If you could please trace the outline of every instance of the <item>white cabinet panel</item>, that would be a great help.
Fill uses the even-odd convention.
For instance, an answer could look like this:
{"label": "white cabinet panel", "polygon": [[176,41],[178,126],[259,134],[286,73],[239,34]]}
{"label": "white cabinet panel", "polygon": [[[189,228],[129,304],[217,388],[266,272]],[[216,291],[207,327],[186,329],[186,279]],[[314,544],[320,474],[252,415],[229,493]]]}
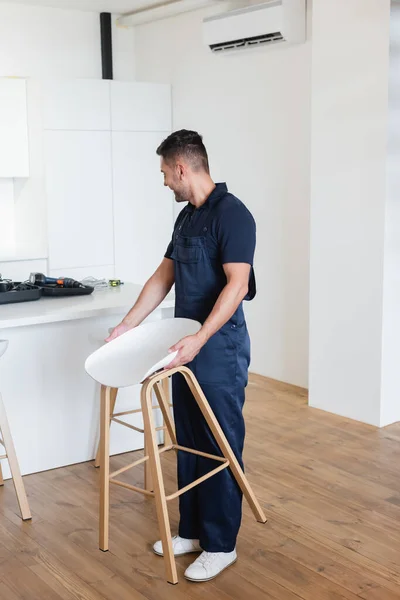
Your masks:
{"label": "white cabinet panel", "polygon": [[107,265],[114,264],[113,247],[112,174],[111,159],[111,134],[107,132],[47,131],[45,135],[46,177],[46,184],[48,204],[49,260],[51,270],[58,269]]}
{"label": "white cabinet panel", "polygon": [[14,256],[16,251],[15,242],[15,226],[14,203],[14,198],[13,179],[0,179],[0,260]]}
{"label": "white cabinet panel", "polygon": [[131,281],[143,284],[154,271],[162,259],[171,236],[173,220],[172,193],[164,187],[158,157],[155,150],[163,137],[163,133],[133,133],[113,132],[112,137],[113,161],[115,256],[115,276],[125,281]]}
{"label": "white cabinet panel", "polygon": [[113,131],[140,131],[155,132],[170,131],[171,127],[171,85],[163,84],[132,82],[119,82],[113,81],[111,84],[111,122]]}
{"label": "white cabinet panel", "polygon": [[27,117],[26,82],[24,79],[16,79],[0,78],[0,177],[4,178],[29,177],[29,159]]}
{"label": "white cabinet panel", "polygon": [[43,98],[44,128],[52,130],[110,130],[110,86],[109,81],[76,79],[77,80],[52,80],[43,82]]}

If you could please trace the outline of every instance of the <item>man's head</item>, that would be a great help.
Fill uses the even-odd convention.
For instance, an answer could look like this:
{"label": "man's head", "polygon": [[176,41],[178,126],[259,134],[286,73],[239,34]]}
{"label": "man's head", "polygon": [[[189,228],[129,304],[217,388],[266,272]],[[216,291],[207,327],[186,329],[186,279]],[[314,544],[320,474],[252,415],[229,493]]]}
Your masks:
{"label": "man's head", "polygon": [[164,185],[169,187],[174,193],[177,202],[186,202],[191,200],[194,191],[199,181],[205,178],[210,180],[208,158],[206,149],[203,143],[202,138],[196,131],[181,130],[173,133],[164,140],[157,149],[157,153],[161,158],[161,170],[164,176]]}

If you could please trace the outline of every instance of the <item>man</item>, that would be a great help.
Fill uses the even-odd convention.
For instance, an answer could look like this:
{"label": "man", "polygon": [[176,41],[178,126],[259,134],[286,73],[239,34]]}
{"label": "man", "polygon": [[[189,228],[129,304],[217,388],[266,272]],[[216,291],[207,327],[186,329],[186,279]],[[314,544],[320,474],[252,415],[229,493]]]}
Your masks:
{"label": "man", "polygon": [[[169,367],[188,365],[196,376],[241,466],[245,431],[242,409],[244,402],[250,356],[250,345],[242,305],[243,299],[252,299],[255,294],[255,283],[252,265],[255,247],[255,223],[253,217],[241,201],[229,193],[225,184],[215,184],[210,176],[207,152],[200,135],[194,131],[181,130],[170,135],[158,148],[165,185],[174,192],[176,201],[188,203],[178,217],[171,240],[162,263],[147,283],[134,307],[112,333],[107,341],[140,324],[162,301],[175,283],[176,303],[174,316],[195,319],[202,324],[200,331],[177,342],[171,350],[179,353]],[[241,521],[242,494],[230,471],[226,469],[180,497],[180,516],[179,535],[173,538],[174,555],[204,551],[185,572],[186,578],[193,581],[206,581],[216,576],[236,560],[236,540]],[[176,433],[179,444],[212,454],[221,454],[182,376],[173,376],[173,398]],[[215,467],[215,463],[206,458],[178,452],[178,486],[182,488]],[[162,555],[162,543],[158,542],[153,546],[156,553]]]}

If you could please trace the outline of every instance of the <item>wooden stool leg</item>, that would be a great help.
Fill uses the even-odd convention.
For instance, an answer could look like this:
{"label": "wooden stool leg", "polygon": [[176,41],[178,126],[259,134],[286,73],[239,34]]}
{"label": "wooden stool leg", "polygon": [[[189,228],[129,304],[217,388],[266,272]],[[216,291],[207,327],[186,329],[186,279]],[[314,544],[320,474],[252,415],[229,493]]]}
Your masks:
{"label": "wooden stool leg", "polygon": [[181,371],[185,378],[193,395],[196,400],[203,415],[212,432],[213,435],[224,457],[228,459],[230,463],[230,468],[235,478],[250,506],[257,521],[264,523],[267,521],[266,517],[251,488],[249,483],[219,424],[199,384],[191,371],[187,368],[183,367]]}
{"label": "wooden stool leg", "polygon": [[4,481],[2,471],[1,462],[0,464],[0,486],[4,486]]}
{"label": "wooden stool leg", "polygon": [[173,552],[169,518],[163,478],[154,422],[152,404],[152,390],[153,384],[147,380],[142,387],[141,397],[141,401],[144,424],[145,436],[149,453],[149,460],[151,468],[158,521],[164,556],[166,573],[168,582],[174,584],[178,583],[175,560]]}
{"label": "wooden stool leg", "polygon": [[[162,388],[157,382],[154,386],[154,390],[162,413],[163,414],[164,422],[167,428],[164,441],[165,445],[177,444],[176,435],[174,425],[172,419],[168,400],[168,396],[165,392],[165,388],[167,387],[169,393],[169,388],[163,384]],[[162,382],[164,384],[166,381],[168,385],[168,379],[164,379]]]}
{"label": "wooden stool leg", "polygon": [[[150,459],[144,463],[144,488],[148,491],[153,491],[154,489],[151,471]],[[148,442],[146,438],[146,433],[144,436],[144,454],[145,456],[149,456],[149,447]]]}
{"label": "wooden stool leg", "polygon": [[[168,415],[171,415],[170,406],[169,407],[170,401],[170,389],[169,378],[162,380],[161,385],[162,383],[162,387],[164,394],[164,404],[166,404],[166,410],[168,411]],[[167,426],[167,430],[165,431],[164,440],[164,444],[167,446],[172,444],[170,443],[176,443],[176,437],[172,419],[170,419],[174,433],[172,437],[164,416],[164,421]]]}
{"label": "wooden stool leg", "polygon": [[[111,388],[110,412],[110,426],[111,424],[111,419],[113,415],[118,392],[118,388]],[[94,463],[94,467],[97,468],[100,466],[100,441],[99,443]]]}
{"label": "wooden stool leg", "polygon": [[100,429],[100,505],[99,546],[102,551],[108,551],[109,539],[109,488],[110,484],[109,479],[109,449],[110,427],[109,419],[111,400],[111,388],[102,386],[101,391]]}
{"label": "wooden stool leg", "polygon": [[19,466],[6,414],[2,399],[0,394],[0,426],[2,437],[10,468],[17,497],[23,521],[24,520],[29,520],[32,518]]}

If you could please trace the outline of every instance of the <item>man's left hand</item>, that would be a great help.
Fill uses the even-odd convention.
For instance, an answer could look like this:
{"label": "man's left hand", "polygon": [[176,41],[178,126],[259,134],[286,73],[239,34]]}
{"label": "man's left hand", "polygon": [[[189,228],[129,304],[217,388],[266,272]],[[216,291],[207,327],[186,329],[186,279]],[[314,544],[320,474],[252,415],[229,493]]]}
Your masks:
{"label": "man's left hand", "polygon": [[166,367],[167,369],[179,367],[187,364],[191,362],[200,351],[206,341],[198,334],[185,337],[172,347],[170,348],[170,352],[178,351],[176,358]]}

